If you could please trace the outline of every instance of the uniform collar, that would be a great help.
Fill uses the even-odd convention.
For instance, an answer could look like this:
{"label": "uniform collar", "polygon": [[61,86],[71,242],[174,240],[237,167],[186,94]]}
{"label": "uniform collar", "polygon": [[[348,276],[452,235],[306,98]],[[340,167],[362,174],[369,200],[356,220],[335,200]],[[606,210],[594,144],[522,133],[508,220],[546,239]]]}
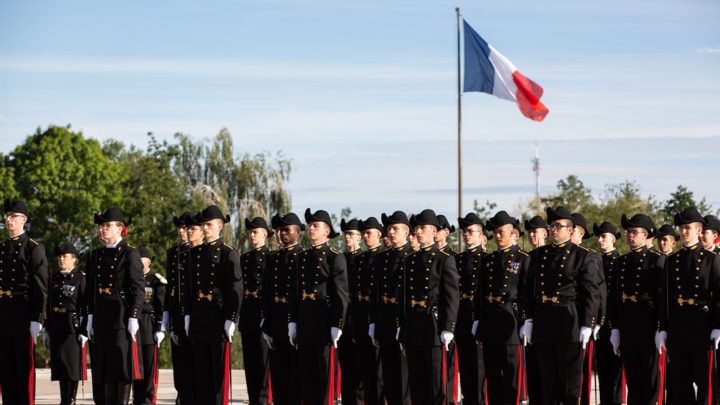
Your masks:
{"label": "uniform collar", "polygon": [[426,252],[430,251],[434,249],[437,249],[437,245],[434,243],[428,245],[423,247],[421,245],[420,250]]}
{"label": "uniform collar", "polygon": [[210,246],[214,246],[218,244],[220,240],[220,238],[219,237],[211,241],[206,241],[206,244]]}
{"label": "uniform collar", "polygon": [[602,253],[606,256],[612,256],[616,251],[617,253],[617,248],[616,250],[615,248],[610,251]]}
{"label": "uniform collar", "polygon": [[123,238],[120,238],[116,243],[112,244],[106,244],[105,247],[108,248],[117,248],[123,240]]}
{"label": "uniform collar", "polygon": [[26,234],[24,230],[21,233],[13,237],[9,238],[10,240],[15,241],[23,239]]}
{"label": "uniform collar", "polygon": [[369,247],[367,251],[374,252],[380,249],[381,244],[379,244],[373,247]]}
{"label": "uniform collar", "polygon": [[563,248],[567,246],[567,245],[571,243],[570,240],[571,239],[569,239],[565,241],[560,243],[552,243],[552,246],[556,248]]}
{"label": "uniform collar", "polygon": [[328,242],[329,241],[326,241],[322,243],[317,245],[312,246],[312,249],[315,250],[319,250],[327,246]]}
{"label": "uniform collar", "polygon": [[263,245],[254,248],[255,251],[262,251],[266,246],[265,244],[261,244]]}
{"label": "uniform collar", "polygon": [[701,244],[698,240],[698,242],[694,244],[689,246],[683,245],[683,249],[686,250],[691,250],[693,251],[698,249],[701,245]]}
{"label": "uniform collar", "polygon": [[637,253],[643,253],[647,250],[647,246],[645,245],[643,245],[639,247],[631,250],[634,252]]}
{"label": "uniform collar", "polygon": [[409,244],[409,242],[406,242],[406,243],[399,247],[395,247],[392,249],[398,250],[396,251],[401,251],[405,249]]}
{"label": "uniform collar", "polygon": [[476,245],[467,247],[467,249],[466,250],[472,253],[474,253],[478,251],[481,247],[481,245],[479,244]]}
{"label": "uniform collar", "polygon": [[295,247],[299,245],[299,242],[297,242],[293,244],[288,246],[282,248],[288,251],[292,251],[296,248]]}

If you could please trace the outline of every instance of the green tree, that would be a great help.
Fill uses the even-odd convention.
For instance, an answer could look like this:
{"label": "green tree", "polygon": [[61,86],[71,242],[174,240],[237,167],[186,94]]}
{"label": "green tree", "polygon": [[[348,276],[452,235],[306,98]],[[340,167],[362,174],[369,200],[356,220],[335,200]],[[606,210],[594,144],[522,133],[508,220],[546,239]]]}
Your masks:
{"label": "green tree", "polygon": [[690,207],[696,207],[702,215],[713,214],[713,208],[707,201],[705,197],[697,200],[693,191],[690,191],[686,186],[678,185],[675,191],[670,194],[670,198],[666,200],[662,208],[662,213],[664,216],[664,222],[672,223],[675,213],[679,212]]}
{"label": "green tree", "polygon": [[551,207],[563,206],[572,212],[586,212],[595,208],[591,192],[591,189],[587,188],[577,175],[570,175],[565,179],[559,180],[557,184],[557,193],[546,197],[541,198],[543,205]]}

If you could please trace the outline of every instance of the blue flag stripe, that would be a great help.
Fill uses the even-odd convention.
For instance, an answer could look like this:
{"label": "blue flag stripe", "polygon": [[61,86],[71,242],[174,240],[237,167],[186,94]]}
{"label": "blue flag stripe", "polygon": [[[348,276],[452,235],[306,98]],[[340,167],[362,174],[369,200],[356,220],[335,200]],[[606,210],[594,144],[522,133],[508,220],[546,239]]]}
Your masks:
{"label": "blue flag stripe", "polygon": [[494,68],[489,60],[490,50],[486,41],[476,32],[472,28],[465,20],[463,20],[464,34],[464,75],[463,92],[477,91],[492,94],[494,85]]}

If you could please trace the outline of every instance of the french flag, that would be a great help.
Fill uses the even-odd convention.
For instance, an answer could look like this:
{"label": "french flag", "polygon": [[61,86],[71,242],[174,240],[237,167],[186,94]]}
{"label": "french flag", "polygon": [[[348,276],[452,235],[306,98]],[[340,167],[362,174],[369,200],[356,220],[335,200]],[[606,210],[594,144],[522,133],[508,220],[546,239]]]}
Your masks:
{"label": "french flag", "polygon": [[540,101],[543,91],[542,87],[520,73],[512,62],[484,40],[467,22],[463,19],[464,35],[464,79],[463,92],[469,92],[476,91],[491,94],[502,99],[516,102],[523,115],[535,121],[542,121],[549,112],[548,108]]}

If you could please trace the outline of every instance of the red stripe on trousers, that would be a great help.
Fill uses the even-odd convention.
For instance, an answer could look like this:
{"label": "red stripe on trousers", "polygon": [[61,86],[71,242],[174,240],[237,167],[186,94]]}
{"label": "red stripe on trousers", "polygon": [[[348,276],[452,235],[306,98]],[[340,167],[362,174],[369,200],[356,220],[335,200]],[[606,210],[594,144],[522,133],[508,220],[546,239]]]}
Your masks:
{"label": "red stripe on trousers", "polygon": [[223,397],[222,404],[227,405],[229,400],[229,390],[232,387],[229,387],[230,359],[230,341],[225,342],[224,359],[224,364],[223,393]]}
{"label": "red stripe on trousers", "polygon": [[157,345],[154,345],[153,358],[153,368],[152,383],[154,387],[153,392],[152,404],[155,405],[157,401],[157,395],[159,386],[159,382],[158,359],[158,355],[157,351],[158,351]]}
{"label": "red stripe on trousers", "polygon": [[34,351],[35,343],[31,335],[30,337],[29,354],[29,364],[28,387],[29,401],[29,405],[35,405],[35,378],[34,355]]}
{"label": "red stripe on trousers", "polygon": [[328,378],[329,380],[327,385],[328,387],[328,391],[327,395],[328,399],[328,405],[333,405],[334,401],[334,347],[331,343],[330,347],[329,364],[329,374]]}
{"label": "red stripe on trousers", "polygon": [[138,352],[138,344],[137,340],[132,340],[131,344],[132,348],[131,347],[132,355],[132,362],[133,380],[140,380],[141,378],[139,361]]}
{"label": "red stripe on trousers", "polygon": [[[658,400],[658,404],[663,405],[665,377],[666,367],[665,369],[666,363],[665,354],[664,350],[659,356],[659,362],[658,366],[659,370],[659,377]],[[624,368],[623,371],[624,374]]]}
{"label": "red stripe on trousers", "polygon": [[627,400],[626,385],[626,375],[625,370],[623,365],[621,373],[621,401],[626,404]]}

